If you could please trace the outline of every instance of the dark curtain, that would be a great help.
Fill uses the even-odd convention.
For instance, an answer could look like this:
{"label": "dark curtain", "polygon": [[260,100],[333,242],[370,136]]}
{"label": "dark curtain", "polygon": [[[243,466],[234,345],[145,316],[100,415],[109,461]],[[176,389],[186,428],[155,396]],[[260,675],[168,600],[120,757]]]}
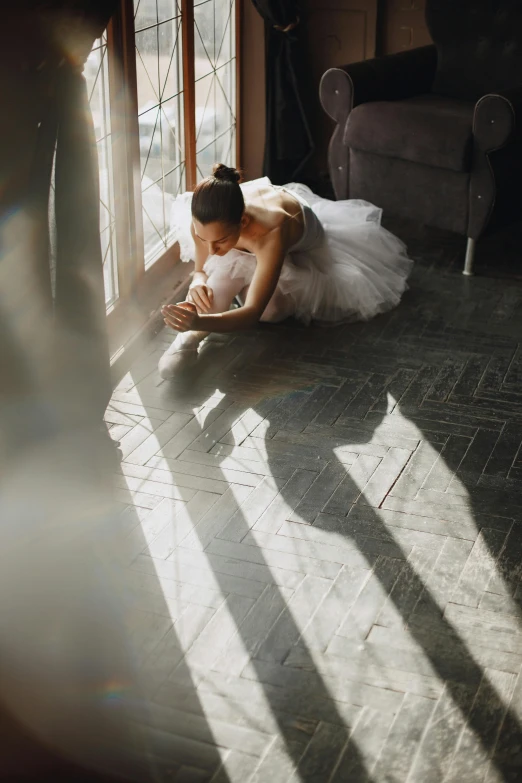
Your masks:
{"label": "dark curtain", "polygon": [[304,176],[314,151],[314,144],[309,119],[310,98],[308,92],[310,78],[306,64],[306,43],[304,14],[296,0],[251,0],[265,22],[266,82],[266,135],[263,173],[269,177],[274,184],[284,184]]}

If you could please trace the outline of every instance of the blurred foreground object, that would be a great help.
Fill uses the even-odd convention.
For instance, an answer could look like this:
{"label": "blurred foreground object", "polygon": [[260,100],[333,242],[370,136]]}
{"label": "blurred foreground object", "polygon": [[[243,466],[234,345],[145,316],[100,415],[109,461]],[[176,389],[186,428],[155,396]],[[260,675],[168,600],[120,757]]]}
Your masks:
{"label": "blurred foreground object", "polygon": [[111,393],[99,231],[98,173],[93,131],[82,67],[95,38],[101,34],[113,10],[114,2],[19,2],[3,9],[0,33],[0,89],[2,112],[0,127],[0,634],[0,728],[3,740],[0,756],[0,780],[103,780],[105,775],[131,780],[149,779],[145,755],[134,721],[140,712],[124,625],[124,590],[111,537],[117,523],[108,481],[114,469],[114,454],[101,422]]}

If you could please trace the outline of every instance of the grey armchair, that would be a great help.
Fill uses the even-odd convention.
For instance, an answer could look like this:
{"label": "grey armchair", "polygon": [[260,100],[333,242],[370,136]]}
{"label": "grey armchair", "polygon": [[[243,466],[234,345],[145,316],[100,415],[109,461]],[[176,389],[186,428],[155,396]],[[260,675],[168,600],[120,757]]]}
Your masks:
{"label": "grey armchair", "polygon": [[522,217],[522,3],[511,0],[426,0],[426,19],[434,45],[331,69],[324,73],[319,91],[323,107],[336,123],[329,147],[329,169],[336,198],[363,198],[394,214],[461,234],[468,238],[464,274],[472,274],[476,241],[485,233]]}

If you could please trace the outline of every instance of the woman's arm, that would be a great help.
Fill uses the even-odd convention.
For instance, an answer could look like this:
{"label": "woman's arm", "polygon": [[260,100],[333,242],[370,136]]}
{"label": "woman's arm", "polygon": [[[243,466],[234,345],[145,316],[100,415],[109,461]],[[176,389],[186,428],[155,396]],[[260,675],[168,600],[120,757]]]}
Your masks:
{"label": "woman's arm", "polygon": [[286,253],[286,248],[279,234],[270,239],[256,254],[256,269],[248,291],[245,305],[235,310],[218,314],[196,315],[179,307],[172,305],[166,308],[170,317],[168,321],[172,327],[181,331],[193,330],[223,333],[251,328],[259,321],[276,288]]}
{"label": "woman's arm", "polygon": [[259,321],[276,288],[285,256],[280,240],[278,239],[261,250],[256,257],[256,269],[246,297],[245,304],[241,307],[225,313],[200,316],[201,327],[202,331],[227,332],[251,328]]}

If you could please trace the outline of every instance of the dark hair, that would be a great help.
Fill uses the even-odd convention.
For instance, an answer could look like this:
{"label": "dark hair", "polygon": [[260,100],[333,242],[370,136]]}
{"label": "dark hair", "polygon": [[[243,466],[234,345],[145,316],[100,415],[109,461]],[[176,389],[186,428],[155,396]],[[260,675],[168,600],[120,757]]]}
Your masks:
{"label": "dark hair", "polygon": [[245,209],[245,203],[239,183],[241,176],[237,170],[220,163],[214,165],[212,175],[207,177],[198,184],[194,190],[191,209],[193,217],[202,224],[217,222],[225,223],[231,225],[239,225]]}

